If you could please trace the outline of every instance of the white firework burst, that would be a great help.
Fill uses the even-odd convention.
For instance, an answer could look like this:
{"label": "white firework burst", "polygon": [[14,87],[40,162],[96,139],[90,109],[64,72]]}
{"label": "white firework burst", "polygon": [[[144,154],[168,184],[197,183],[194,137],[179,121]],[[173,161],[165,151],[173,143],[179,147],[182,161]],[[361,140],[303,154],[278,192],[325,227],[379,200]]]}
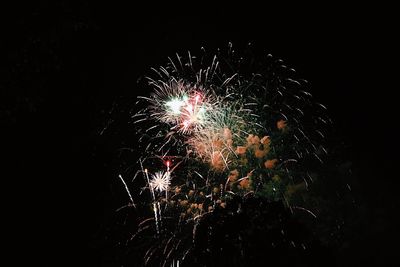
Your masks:
{"label": "white firework burst", "polygon": [[166,191],[171,183],[171,179],[170,172],[164,172],[160,171],[153,174],[151,175],[150,186],[153,190],[156,190],[160,192]]}

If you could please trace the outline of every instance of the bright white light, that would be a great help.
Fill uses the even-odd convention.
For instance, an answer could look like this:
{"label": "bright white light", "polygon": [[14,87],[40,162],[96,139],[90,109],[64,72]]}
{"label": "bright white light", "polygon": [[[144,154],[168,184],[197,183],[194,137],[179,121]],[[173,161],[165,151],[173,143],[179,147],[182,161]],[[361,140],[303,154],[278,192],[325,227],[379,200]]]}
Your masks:
{"label": "bright white light", "polygon": [[185,105],[185,101],[181,99],[177,98],[174,98],[169,101],[168,100],[165,104],[174,115],[179,115],[181,112],[181,107]]}
{"label": "bright white light", "polygon": [[156,172],[156,173],[152,175],[152,178],[150,182],[150,186],[154,189],[159,191],[160,192],[167,190],[170,184],[171,177],[169,172],[165,172],[159,171],[161,172]]}

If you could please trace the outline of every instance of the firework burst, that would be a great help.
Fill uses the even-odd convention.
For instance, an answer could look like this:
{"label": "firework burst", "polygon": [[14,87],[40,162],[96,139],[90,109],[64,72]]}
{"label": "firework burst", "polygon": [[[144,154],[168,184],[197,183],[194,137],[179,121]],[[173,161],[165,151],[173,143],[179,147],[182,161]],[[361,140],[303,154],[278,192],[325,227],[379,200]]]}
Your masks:
{"label": "firework burst", "polygon": [[[148,77],[146,86],[152,91],[149,95],[140,97],[137,105],[143,107],[132,116],[138,139],[139,163],[152,196],[149,210],[154,212],[154,218],[144,218],[133,237],[138,238],[139,233],[151,236],[154,222],[159,243],[151,245],[146,252],[145,263],[153,261],[165,264],[178,260],[184,262],[186,255],[190,254],[199,238],[207,238],[208,233],[201,237],[202,224],[209,225],[219,215],[222,221],[242,212],[250,198],[262,199],[269,203],[280,202],[292,212],[296,210],[311,214],[313,218],[319,215],[305,201],[307,192],[315,177],[314,167],[322,162],[328,151],[324,147],[325,130],[331,121],[325,114],[325,107],[313,101],[310,94],[305,90],[309,84],[304,80],[296,78],[295,72],[267,53],[259,63],[236,56],[230,46],[226,54],[220,53],[208,59],[206,52],[200,57],[193,57],[189,53],[185,63],[178,54],[175,60],[169,59],[168,65],[153,70],[155,75]],[[170,159],[180,159],[172,167]],[[151,168],[157,172],[149,174],[146,168]],[[235,237],[242,239],[239,231]],[[174,182],[170,179],[173,170]]]}
{"label": "firework burst", "polygon": [[152,173],[152,178],[150,181],[150,187],[154,190],[161,192],[167,191],[171,182],[170,172],[164,172],[160,171],[153,174]]}
{"label": "firework burst", "polygon": [[158,89],[150,97],[145,99],[148,100],[151,114],[151,116],[160,122],[169,124],[171,130],[186,134],[190,133],[194,131],[198,131],[206,127],[209,120],[207,114],[211,113],[216,111],[218,107],[215,95],[201,87],[195,85],[185,84],[184,81],[180,81],[172,80],[167,83],[165,82],[156,82],[149,77],[150,83]]}

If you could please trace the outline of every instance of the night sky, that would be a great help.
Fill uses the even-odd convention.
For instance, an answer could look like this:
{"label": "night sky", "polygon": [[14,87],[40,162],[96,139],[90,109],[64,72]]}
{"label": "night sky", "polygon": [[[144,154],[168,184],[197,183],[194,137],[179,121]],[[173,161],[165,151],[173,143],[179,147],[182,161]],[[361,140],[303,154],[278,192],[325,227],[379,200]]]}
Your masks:
{"label": "night sky", "polygon": [[109,118],[109,112],[115,104],[142,94],[137,86],[137,80],[148,72],[151,67],[165,64],[168,56],[188,51],[198,51],[202,45],[209,51],[226,47],[229,41],[239,48],[250,42],[259,50],[266,51],[283,60],[312,84],[310,90],[317,101],[325,104],[346,150],[346,158],[352,162],[355,180],[353,192],[366,211],[359,236],[353,239],[340,266],[352,265],[393,266],[398,259],[398,223],[400,178],[398,174],[399,129],[397,116],[398,99],[395,95],[399,83],[389,83],[391,79],[396,78],[398,61],[394,52],[396,30],[393,14],[380,7],[368,6],[335,6],[283,7],[248,5],[208,5],[199,1],[187,6],[147,6],[104,4],[88,1],[72,4],[65,1],[41,1],[2,8],[0,47],[0,107],[2,152],[6,159],[2,173],[2,184],[4,212],[2,218],[10,226],[4,229],[9,235],[7,245],[13,252],[12,261],[39,262],[43,266],[107,266],[102,259],[105,253],[98,241],[112,205],[110,185],[116,182],[109,164],[114,154],[113,140],[118,134],[99,135]]}

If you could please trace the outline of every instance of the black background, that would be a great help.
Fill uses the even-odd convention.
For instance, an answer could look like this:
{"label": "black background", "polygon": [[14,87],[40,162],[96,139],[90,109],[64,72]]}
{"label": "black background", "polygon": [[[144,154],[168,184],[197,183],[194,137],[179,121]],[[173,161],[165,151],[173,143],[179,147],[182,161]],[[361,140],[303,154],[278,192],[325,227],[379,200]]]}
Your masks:
{"label": "black background", "polygon": [[22,3],[2,8],[0,76],[2,151],[6,159],[2,173],[2,187],[4,212],[2,218],[7,224],[7,247],[13,249],[13,261],[37,261],[47,265],[100,266],[103,253],[93,241],[98,235],[109,207],[110,185],[116,181],[106,163],[112,158],[112,148],[99,135],[108,118],[107,113],[120,97],[128,99],[140,94],[135,82],[152,67],[165,64],[167,57],[188,50],[197,51],[202,45],[209,50],[226,47],[229,41],[239,48],[249,42],[283,60],[312,84],[311,91],[319,102],[326,104],[340,134],[349,149],[348,157],[353,163],[357,181],[356,192],[367,208],[363,233],[349,247],[342,265],[359,266],[369,264],[376,266],[396,266],[398,249],[399,178],[397,174],[399,135],[396,92],[399,83],[388,82],[398,75],[397,58],[394,52],[396,31],[394,16],[387,8],[372,6],[283,6],[240,4],[218,5],[198,2],[185,6],[160,6],[156,4],[145,6],[111,3],[106,4],[84,1],[74,4],[62,0],[36,3]]}

